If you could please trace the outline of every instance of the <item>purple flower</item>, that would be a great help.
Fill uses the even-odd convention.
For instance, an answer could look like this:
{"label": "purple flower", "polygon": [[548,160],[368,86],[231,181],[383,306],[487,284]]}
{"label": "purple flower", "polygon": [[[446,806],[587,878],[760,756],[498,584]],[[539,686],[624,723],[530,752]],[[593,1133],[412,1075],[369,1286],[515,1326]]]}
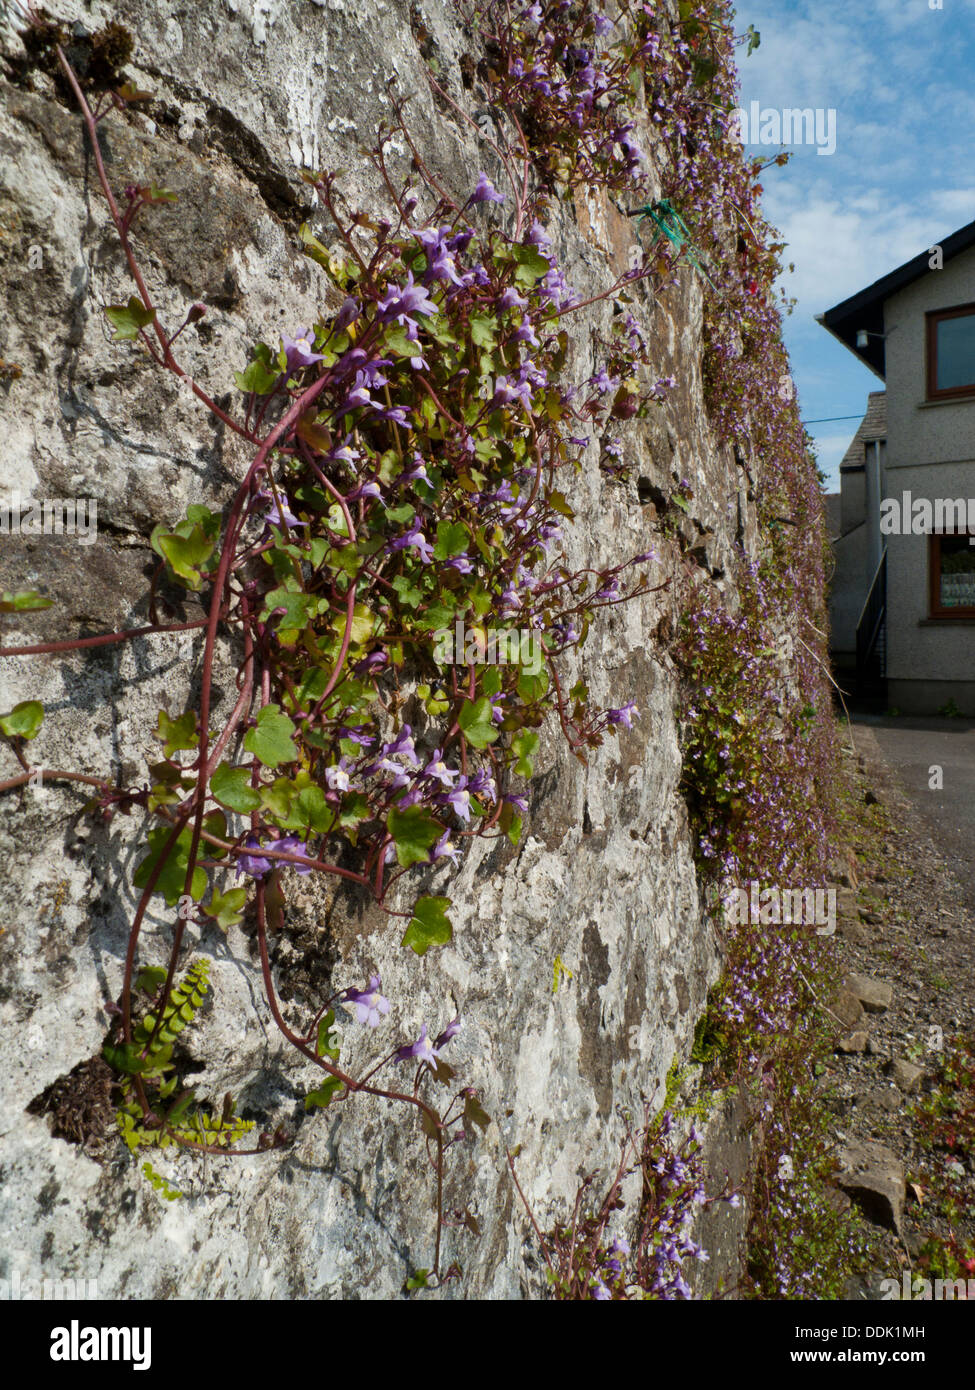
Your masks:
{"label": "purple flower", "polygon": [[449,831],[445,831],[436,844],[430,854],[430,861],[435,862],[444,857],[449,858],[456,866],[459,862],[460,854],[458,848],[450,844]]}
{"label": "purple flower", "polygon": [[371,976],[368,988],[364,991],[346,990],[342,997],[347,1002],[355,1004],[357,1018],[359,1022],[373,1028],[377,1027],[380,1021],[380,1015],[387,1015],[390,1010],[389,1002],[381,993],[381,977],[377,974]]}
{"label": "purple flower", "polygon": [[527,299],[520,295],[515,288],[509,287],[502,294],[498,302],[499,308],[505,309],[514,308],[523,309],[527,308],[528,303]]}
{"label": "purple flower", "polygon": [[504,202],[504,195],[499,193],[483,171],[481,172],[474,192],[469,200],[474,203],[491,202],[500,204]]}
{"label": "purple flower", "polygon": [[351,324],[359,316],[360,308],[357,300],[349,296],[343,303],[333,323],[333,332],[341,332]]}
{"label": "purple flower", "polygon": [[[272,867],[271,861],[258,855],[250,854],[239,854],[237,862],[237,877],[246,874],[256,878],[261,878],[269,872]],[[259,837],[251,833],[243,842],[245,849],[256,850],[261,848]]]}
{"label": "purple flower", "polygon": [[604,366],[590,379],[590,384],[601,394],[605,394],[611,390],[615,389],[619,384],[619,378],[609,376]]}
{"label": "purple flower", "polygon": [[294,340],[285,335],[281,335],[287,358],[288,369],[292,370],[295,366],[307,366],[323,360],[323,354],[314,353],[314,335],[311,329],[299,329]]}
{"label": "purple flower", "polygon": [[422,533],[419,520],[415,519],[410,529],[389,546],[390,551],[394,552],[408,548],[416,548],[422,563],[429,564],[433,557],[433,549]]}
{"label": "purple flower", "polygon": [[470,793],[465,787],[466,779],[462,777],[460,783],[449,792],[444,799],[445,803],[451,806],[460,819],[466,824],[470,819]]}
{"label": "purple flower", "polygon": [[275,499],[272,493],[261,491],[255,495],[257,499],[269,501],[268,509],[263,519],[266,525],[277,525],[287,529],[294,527],[303,527],[309,524],[301,521],[291,512],[286,498],[282,497],[280,502]]}
{"label": "purple flower", "polygon": [[399,1048],[395,1054],[397,1060],[405,1061],[414,1058],[426,1063],[432,1067],[438,1055],[436,1048],[427,1039],[427,1027],[425,1023],[421,1027],[420,1035],[415,1043]]}
{"label": "purple flower", "polygon": [[433,779],[440,781],[442,785],[450,788],[460,775],[457,771],[449,769],[443,761],[441,749],[437,748],[430,761],[423,770],[424,775]]}
{"label": "purple flower", "polygon": [[[309,853],[306,843],[294,835],[287,835],[276,841],[273,847],[275,850],[287,853],[303,855],[308,858],[312,857]],[[294,868],[298,874],[306,877],[313,872],[310,866],[295,864],[290,866]]]}
{"label": "purple flower", "polygon": [[344,757],[337,766],[330,766],[326,771],[325,776],[326,782],[330,789],[344,792],[349,790],[350,785],[348,773],[345,766],[347,761]]}
{"label": "purple flower", "polygon": [[459,1014],[451,1021],[440,1035],[436,1039],[434,1043],[434,1050],[438,1053],[448,1041],[460,1031],[462,1026],[462,1019]]}
{"label": "purple flower", "polygon": [[411,727],[409,724],[404,724],[396,738],[393,742],[385,744],[383,748],[384,754],[391,756],[399,755],[407,758],[411,766],[415,767],[419,765],[415,750]]}
{"label": "purple flower", "polygon": [[424,287],[415,284],[412,272],[408,272],[406,283],[401,287],[389,285],[377,305],[377,313],[382,320],[394,320],[404,324],[411,322],[409,316],[413,314],[432,316],[437,313],[437,309]]}
{"label": "purple flower", "polygon": [[593,1299],[597,1301],[604,1301],[611,1300],[612,1296],[605,1284],[598,1280],[593,1295]]}
{"label": "purple flower", "polygon": [[553,243],[542,225],[535,219],[528,233],[527,239],[529,243],[535,246],[543,254],[552,247]]}

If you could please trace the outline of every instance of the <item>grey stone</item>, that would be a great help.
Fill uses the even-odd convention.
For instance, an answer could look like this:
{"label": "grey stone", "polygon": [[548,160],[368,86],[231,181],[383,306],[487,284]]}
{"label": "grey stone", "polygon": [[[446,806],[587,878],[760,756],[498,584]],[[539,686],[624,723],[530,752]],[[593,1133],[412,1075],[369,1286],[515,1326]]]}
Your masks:
{"label": "grey stone", "polygon": [[856,997],[867,1012],[874,1013],[884,1013],[891,1005],[893,994],[891,985],[867,975],[851,974],[844,981],[845,987]]}
{"label": "grey stone", "polygon": [[884,1145],[871,1141],[846,1143],[838,1153],[840,1170],[835,1180],[837,1185],[850,1196],[871,1222],[900,1233],[906,1190],[904,1170],[896,1155]]}
{"label": "grey stone", "polygon": [[886,1065],[884,1070],[891,1078],[896,1086],[906,1094],[913,1094],[919,1091],[921,1081],[924,1075],[923,1069],[901,1058],[894,1058]]}
{"label": "grey stone", "polygon": [[839,989],[830,1002],[829,1009],[836,1022],[846,1029],[853,1029],[863,1016],[863,1008],[858,998],[850,989],[844,987]]}

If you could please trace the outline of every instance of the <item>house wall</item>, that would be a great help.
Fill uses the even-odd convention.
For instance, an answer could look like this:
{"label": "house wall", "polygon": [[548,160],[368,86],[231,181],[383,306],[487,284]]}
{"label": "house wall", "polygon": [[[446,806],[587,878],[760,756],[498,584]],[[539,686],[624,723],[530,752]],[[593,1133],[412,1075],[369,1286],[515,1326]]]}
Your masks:
{"label": "house wall", "polygon": [[[975,498],[975,398],[931,405],[926,403],[926,311],[975,302],[975,252],[973,248],[891,297],[885,304],[888,432],[886,496],[898,496],[907,489],[916,498]],[[888,537],[888,690],[890,702],[907,713],[931,713],[952,698],[962,711],[975,716],[975,620],[929,620],[927,536]]]}
{"label": "house wall", "polygon": [[856,640],[856,628],[870,581],[869,551],[865,526],[862,524],[833,542],[835,568],[830,584],[829,611],[830,615],[831,651],[834,664],[839,670],[855,666]]}

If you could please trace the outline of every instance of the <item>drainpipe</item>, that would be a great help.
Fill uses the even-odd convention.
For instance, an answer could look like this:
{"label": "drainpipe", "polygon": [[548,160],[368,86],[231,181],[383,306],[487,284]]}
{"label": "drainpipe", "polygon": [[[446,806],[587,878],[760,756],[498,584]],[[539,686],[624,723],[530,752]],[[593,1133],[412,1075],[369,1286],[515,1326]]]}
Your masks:
{"label": "drainpipe", "polygon": [[882,479],[881,470],[881,440],[874,440],[872,453],[866,458],[866,517],[868,526],[869,546],[869,573],[875,574],[879,566],[883,551],[883,540],[879,527]]}

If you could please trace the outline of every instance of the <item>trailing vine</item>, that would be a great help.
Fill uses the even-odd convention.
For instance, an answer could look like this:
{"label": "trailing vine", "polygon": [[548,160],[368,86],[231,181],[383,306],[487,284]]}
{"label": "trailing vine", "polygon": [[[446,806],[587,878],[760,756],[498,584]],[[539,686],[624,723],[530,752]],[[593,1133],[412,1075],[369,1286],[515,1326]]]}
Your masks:
{"label": "trailing vine", "polygon": [[[762,556],[742,555],[730,597],[685,563],[678,598],[685,619],[673,653],[686,686],[684,782],[704,878],[810,872],[829,841],[828,783],[835,745],[820,667],[823,571],[820,490],[797,415],[773,287],[782,248],[760,211],[760,163],[744,159],[733,133],[736,42],[728,0],[508,3],[458,0],[499,137],[480,135],[493,163],[472,188],[449,188],[426,165],[401,101],[368,155],[384,195],[382,212],[350,207],[336,173],[305,171],[323,227],[301,226],[302,249],[340,293],[341,307],[255,344],[247,362],[225,364],[238,397],[210,396],[181,364],[179,339],[204,321],[208,306],[193,302],[175,327],[163,323],[140,265],[132,232],[142,217],[172,215],[173,192],[157,185],[114,187],[103,162],[98,127],[143,97],[120,72],[132,49],[119,25],[81,41],[46,13],[24,10],[26,50],[82,115],[103,197],[133,285],[130,298],[105,310],[117,344],[172,376],[249,451],[245,476],[222,513],[198,504],[154,530],[149,624],[135,629],[2,649],[4,657],[42,657],[164,633],[203,632],[199,695],[189,708],[158,711],[160,753],[137,786],[61,768],[42,775],[83,784],[99,816],[142,811],[147,826],[120,994],[104,1054],[120,1079],[119,1127],[130,1149],[179,1147],[209,1153],[254,1152],[290,1142],[283,1128],[242,1150],[250,1129],[227,1096],[219,1114],[184,1086],[175,1046],[208,994],[205,958],[180,975],[187,925],[254,923],[266,999],[280,1034],[321,1075],[304,1100],[307,1112],[346,1104],[359,1094],[396,1102],[416,1114],[432,1161],[436,1234],[432,1265],[411,1286],[440,1276],[445,1154],[487,1119],[475,1089],[461,1081],[443,1055],[463,1020],[441,1021],[354,1073],[342,1060],[334,1009],[345,1004],[363,1028],[378,1030],[392,1010],[379,974],[333,993],[299,1022],[280,1005],[268,946],[298,876],[323,875],[387,913],[403,947],[421,955],[452,940],[451,900],[420,891],[433,866],[459,863],[472,838],[520,840],[542,727],[556,727],[580,761],[639,715],[632,701],[601,709],[566,671],[605,609],[666,588],[649,547],[610,566],[575,569],[566,558],[572,477],[595,466],[607,481],[628,478],[627,426],[653,412],[676,383],[656,374],[643,330],[625,307],[639,280],[657,294],[689,265],[705,284],[703,384],[713,430],[758,506]],[[607,1228],[619,1185],[592,1211],[585,1188],[570,1219],[540,1237],[560,1298],[687,1297],[681,1261],[704,1254],[687,1233],[694,1207],[703,1205],[696,1135],[670,1138],[671,1118],[647,1115],[641,1131],[627,1131],[618,1180],[636,1164],[645,1178],[634,1257]],[[797,944],[774,935],[734,943],[711,1031],[742,1058],[787,1027],[809,1000],[792,969]],[[550,207],[580,189],[601,189],[652,228],[632,268],[585,300],[568,285],[555,250]],[[619,307],[595,372],[581,383],[570,378],[569,315],[611,297]],[[45,716],[32,699],[0,715],[0,729],[21,767],[0,789],[24,787],[38,774],[25,755]],[[171,952],[163,965],[143,962],[142,927],[155,898],[172,914]],[[173,586],[200,596],[207,616],[181,624],[158,621],[159,592]],[[214,686],[218,642],[236,653],[235,703],[218,719]],[[802,614],[789,659],[775,662],[782,612]],[[26,613],[50,601],[32,591],[4,594],[0,613]],[[460,120],[475,125],[430,69],[431,90]],[[389,152],[398,144],[412,155],[411,179],[397,178]],[[148,1164],[142,1171],[166,1200],[178,1191]],[[682,479],[671,500],[684,513],[694,494]],[[413,1085],[383,1079],[408,1063]],[[789,797],[815,814],[784,816]],[[499,658],[494,624],[509,638]]]}

